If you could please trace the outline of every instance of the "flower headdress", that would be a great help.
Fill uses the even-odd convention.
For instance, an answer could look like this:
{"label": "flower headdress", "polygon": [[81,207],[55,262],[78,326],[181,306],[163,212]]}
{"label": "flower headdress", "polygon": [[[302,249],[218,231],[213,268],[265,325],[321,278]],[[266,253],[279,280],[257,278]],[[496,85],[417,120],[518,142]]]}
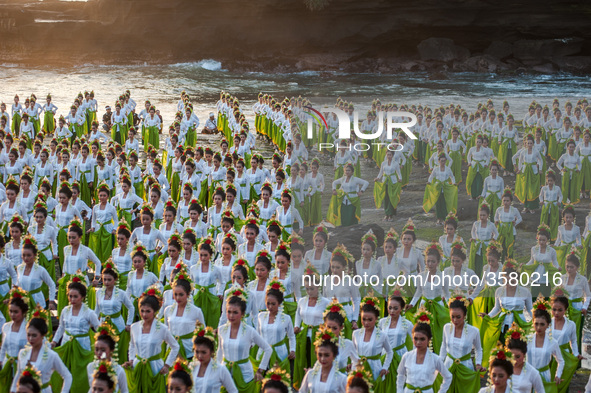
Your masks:
{"label": "flower headdress", "polygon": [[39,318],[45,320],[48,326],[51,326],[51,316],[49,311],[42,308],[38,305],[35,309],[31,314],[31,318]]}
{"label": "flower headdress", "polygon": [[129,231],[130,231],[130,229],[129,225],[123,216],[119,221],[119,223],[117,229],[125,229]]}
{"label": "flower headdress", "polygon": [[133,248],[131,252],[131,257],[133,258],[137,253],[141,252],[145,254],[146,255],[148,255],[148,252],[141,242],[137,242]]}
{"label": "flower headdress", "polygon": [[326,227],[322,225],[318,225],[314,230],[314,235],[315,237],[316,233],[322,232],[323,233],[327,236],[328,239],[328,231]]}
{"label": "flower headdress", "polygon": [[69,226],[69,230],[70,229],[74,227],[77,227],[83,230],[83,227],[81,222],[76,215],[71,221]]}
{"label": "flower headdress", "polygon": [[104,179],[103,179],[99,184],[97,189],[98,191],[105,190],[108,192],[110,192],[110,189],[108,185]]}
{"label": "flower headdress", "polygon": [[35,246],[37,249],[37,240],[30,234],[28,234],[23,237],[23,243],[25,244],[29,244]]}
{"label": "flower headdress", "polygon": [[[546,232],[550,233],[550,228],[546,223],[542,223],[537,227],[537,231],[538,233],[542,231],[548,231]],[[536,234],[536,238],[538,237]]]}
{"label": "flower headdress", "polygon": [[496,251],[500,254],[502,253],[502,244],[499,242],[495,240],[491,240],[488,245],[487,247],[487,251],[491,250],[495,250]]}
{"label": "flower headdress", "polygon": [[331,302],[327,308],[325,310],[322,317],[326,317],[327,314],[332,312],[337,313],[344,319],[347,319],[347,315],[342,305],[338,300],[337,298],[333,298]]}
{"label": "flower headdress", "polygon": [[521,329],[514,321],[510,329],[508,329],[505,335],[506,339],[505,340],[505,345],[509,345],[508,344],[511,339],[518,340],[525,342],[527,342],[527,338],[525,333],[523,329]]}
{"label": "flower headdress", "polygon": [[82,273],[81,269],[78,269],[77,272],[71,275],[70,280],[68,283],[79,283],[85,286],[86,288],[86,276]]}
{"label": "flower headdress", "polygon": [[305,245],[305,242],[303,238],[297,234],[293,231],[289,239],[291,244],[296,244]]}
{"label": "flower headdress", "polygon": [[283,230],[283,226],[281,224],[277,219],[273,218],[267,222],[267,228],[268,228],[272,226],[276,226]]}
{"label": "flower headdress", "polygon": [[537,310],[544,310],[548,312],[550,312],[551,308],[550,304],[540,292],[535,302],[533,304],[532,314]]}
{"label": "flower headdress", "polygon": [[323,342],[329,341],[333,343],[334,344],[338,344],[339,339],[329,328],[324,325],[321,325],[317,331],[315,339],[314,344],[316,347],[320,346]]}
{"label": "flower headdress", "polygon": [[276,381],[280,382],[286,386],[289,391],[290,385],[290,376],[288,372],[276,366],[268,371],[264,380],[263,381],[263,386],[269,381]]}
{"label": "flower headdress", "polygon": [[553,288],[551,294],[551,298],[553,299],[557,297],[569,297],[570,295],[568,291],[562,286],[557,286]]}
{"label": "flower headdress", "polygon": [[239,258],[233,263],[232,267],[237,266],[243,266],[246,270],[248,274],[249,269],[250,270],[249,261],[243,258]]}
{"label": "flower headdress", "polygon": [[235,217],[232,211],[233,210],[227,209],[223,211],[221,215],[223,219],[224,217],[229,218],[233,220],[235,219]]}
{"label": "flower headdress", "polygon": [[162,299],[162,294],[159,289],[157,285],[153,285],[149,287],[148,288],[142,295],[143,296],[153,296],[160,300]]}
{"label": "flower headdress", "polygon": [[191,277],[187,270],[186,266],[183,264],[177,264],[175,268],[179,269],[173,280],[173,282],[179,280],[183,280],[187,281],[191,285],[191,289],[193,289],[193,285]]}
{"label": "flower headdress", "polygon": [[514,271],[518,272],[521,270],[521,267],[514,258],[506,258],[503,265],[503,271],[505,271],[510,268],[516,270]]}
{"label": "flower headdress", "polygon": [[276,251],[280,250],[284,251],[289,254],[291,255],[291,249],[287,242],[281,241],[278,246],[277,245]]}
{"label": "flower headdress", "polygon": [[177,359],[171,368],[169,374],[171,374],[176,371],[183,371],[187,373],[189,375],[191,375],[191,371],[189,368],[187,361],[180,358],[177,358]]}
{"label": "flower headdress", "polygon": [[385,240],[390,239],[392,239],[397,242],[399,241],[399,236],[395,229],[391,227],[388,231],[385,236]]}
{"label": "flower headdress", "polygon": [[22,287],[14,286],[9,292],[9,297],[10,299],[15,298],[19,298],[26,302],[27,296],[28,296],[28,292],[21,288]]}
{"label": "flower headdress", "polygon": [[420,307],[418,311],[416,312],[414,316],[416,324],[417,323],[423,323],[428,324],[430,325],[433,319],[433,315],[423,307]]}
{"label": "flower headdress", "polygon": [[404,232],[408,230],[414,232],[415,230],[415,226],[413,221],[412,218],[408,218],[408,219],[405,225],[402,230],[402,232]]}
{"label": "flower headdress", "polygon": [[437,242],[433,242],[425,249],[424,254],[426,256],[430,250],[436,250],[439,254],[441,256],[443,255],[443,251],[441,245]]}
{"label": "flower headdress", "polygon": [[22,217],[17,213],[15,213],[12,217],[10,221],[12,223],[18,223],[22,225],[24,229],[25,227],[26,229],[26,224]]}
{"label": "flower headdress", "polygon": [[267,287],[267,290],[271,289],[280,291],[281,293],[285,293],[286,289],[284,285],[276,278],[274,278],[274,279],[270,281]]}
{"label": "flower headdress", "polygon": [[448,306],[451,307],[451,304],[455,301],[461,301],[467,309],[470,305],[470,301],[463,295],[461,291],[459,291],[456,293],[451,295],[449,300],[448,302]]}
{"label": "flower headdress", "polygon": [[316,268],[316,267],[311,264],[310,260],[307,260],[307,264],[305,269],[304,272],[304,276],[310,276],[311,281],[315,276],[317,278],[321,276]]}
{"label": "flower headdress", "polygon": [[260,257],[265,257],[271,259],[271,255],[269,251],[266,249],[261,249],[256,255],[256,256],[255,260],[259,258]]}
{"label": "flower headdress", "polygon": [[246,302],[248,298],[248,293],[242,288],[238,286],[235,286],[231,288],[230,289],[229,295],[235,297],[237,297],[241,299]]}
{"label": "flower headdress", "polygon": [[107,317],[104,322],[100,324],[96,331],[95,336],[95,342],[98,338],[98,337],[107,335],[108,336],[109,336],[116,344],[119,339],[119,335],[117,333],[114,325],[112,321],[109,317]]}
{"label": "flower headdress", "polygon": [[249,224],[253,225],[260,226],[261,222],[259,218],[252,216],[248,216],[250,217],[247,217],[244,223],[244,225],[248,225]]}
{"label": "flower headdress", "polygon": [[214,332],[213,328],[208,326],[205,326],[199,321],[196,322],[196,327],[193,334],[194,337],[203,337],[209,340],[214,344],[214,348],[215,348],[217,341]]}
{"label": "flower headdress", "polygon": [[446,217],[445,221],[453,221],[457,224],[459,220],[458,219],[454,211],[450,211]]}
{"label": "flower headdress", "polygon": [[379,301],[376,297],[372,296],[367,296],[361,301],[360,308],[361,308],[365,305],[369,305],[374,307],[379,313],[380,309]]}
{"label": "flower headdress", "polygon": [[152,206],[148,203],[144,203],[141,208],[140,213],[140,214],[147,213],[151,213],[152,215],[154,214],[154,210]]}
{"label": "flower headdress", "polygon": [[507,360],[511,362],[513,362],[513,355],[511,351],[507,350],[505,350],[503,346],[499,343],[495,349],[491,352],[491,357],[490,355],[489,363],[491,363],[496,359],[503,360]]}
{"label": "flower headdress", "polygon": [[342,257],[346,260],[347,263],[350,263],[354,259],[351,253],[349,253],[349,252],[345,246],[339,243],[334,249],[333,251],[333,255],[338,255]]}
{"label": "flower headdress", "polygon": [[373,243],[377,245],[377,238],[375,234],[373,233],[372,229],[369,229],[368,232],[367,232],[362,236],[361,241],[362,245],[366,240],[370,239],[369,240],[373,241]]}
{"label": "flower headdress", "polygon": [[506,187],[503,192],[503,195],[509,195],[513,196],[513,192],[511,188],[510,187]]}
{"label": "flower headdress", "polygon": [[23,371],[21,375],[21,376],[34,378],[33,379],[40,385],[38,386],[42,386],[41,372],[36,368],[29,362]]}
{"label": "flower headdress", "polygon": [[354,378],[359,378],[363,380],[367,385],[370,393],[373,391],[373,378],[369,370],[362,365],[364,364],[359,363],[357,367],[349,373],[348,380],[350,380]]}
{"label": "flower headdress", "polygon": [[466,246],[463,240],[458,236],[457,235],[455,239],[452,243],[451,248],[452,252],[455,249],[461,251],[465,256],[466,254]]}

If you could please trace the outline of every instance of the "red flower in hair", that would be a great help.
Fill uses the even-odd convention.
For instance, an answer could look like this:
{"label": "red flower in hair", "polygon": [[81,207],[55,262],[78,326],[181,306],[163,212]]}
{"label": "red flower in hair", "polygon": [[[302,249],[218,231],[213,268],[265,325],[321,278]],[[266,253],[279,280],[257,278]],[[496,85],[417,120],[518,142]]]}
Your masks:
{"label": "red flower in hair", "polygon": [[546,306],[543,304],[539,304],[537,307],[537,309],[543,310],[547,310]]}
{"label": "red flower in hair", "polygon": [[511,338],[514,339],[519,339],[521,338],[521,334],[518,332],[514,332],[511,334]]}
{"label": "red flower in hair", "polygon": [[174,368],[175,371],[178,371],[183,370],[182,365],[179,363],[175,363]]}
{"label": "red flower in hair", "polygon": [[182,266],[180,263],[176,265],[175,268],[176,269],[180,269]]}
{"label": "red flower in hair", "polygon": [[108,331],[104,329],[105,330],[101,330],[100,332],[100,335],[108,335]]}
{"label": "red flower in hair", "polygon": [[564,293],[561,289],[557,289],[555,292],[555,295],[558,296],[563,296],[564,294]]}
{"label": "red flower in hair", "polygon": [[367,304],[372,306],[376,306],[375,305],[374,301],[370,299],[371,300],[367,300],[366,303]]}
{"label": "red flower in hair", "polygon": [[357,372],[355,375],[356,378],[363,378],[363,374],[361,372]]}
{"label": "red flower in hair", "polygon": [[76,283],[81,281],[79,277],[73,277],[72,282],[75,282]]}
{"label": "red flower in hair", "polygon": [[280,289],[280,285],[279,283],[275,283],[271,285],[271,288],[275,290],[279,290]]}
{"label": "red flower in hair", "polygon": [[322,335],[322,340],[329,341],[327,340],[331,340],[332,337],[328,334],[326,333]]}
{"label": "red flower in hair", "polygon": [[316,232],[322,232],[323,231],[321,227],[317,227],[316,230]]}
{"label": "red flower in hair", "polygon": [[340,311],[340,307],[335,305],[330,308],[330,312],[338,312]]}
{"label": "red flower in hair", "polygon": [[455,299],[458,300],[462,300],[463,297],[461,296],[456,296]]}
{"label": "red flower in hair", "polygon": [[245,264],[245,261],[242,259],[241,259],[237,261],[236,264],[242,266],[246,265]]}
{"label": "red flower in hair", "polygon": [[242,294],[242,292],[238,290],[233,292],[233,296],[241,296]]}
{"label": "red flower in hair", "polygon": [[268,256],[267,252],[264,251],[260,253],[260,256],[267,257]]}
{"label": "red flower in hair", "polygon": [[205,330],[200,330],[202,331],[199,331],[197,335],[200,337],[204,337],[205,333]]}
{"label": "red flower in hair", "polygon": [[156,294],[156,293],[155,289],[150,289],[149,291],[148,289],[147,295],[151,296],[155,296]]}
{"label": "red flower in hair", "polygon": [[461,249],[461,245],[459,244],[457,244],[453,247],[456,249]]}
{"label": "red flower in hair", "polygon": [[12,297],[14,298],[18,298],[21,299],[22,297],[20,293],[14,293]]}
{"label": "red flower in hair", "polygon": [[32,374],[28,371],[24,371],[22,375],[28,377],[32,376],[30,375]]}
{"label": "red flower in hair", "polygon": [[393,290],[393,295],[396,296],[401,296],[401,292],[399,290],[395,290],[394,292]]}
{"label": "red flower in hair", "polygon": [[499,351],[497,354],[497,359],[504,360],[506,360],[506,355],[504,351]]}
{"label": "red flower in hair", "polygon": [[35,311],[35,314],[34,312],[33,317],[40,317],[40,312],[39,311]]}
{"label": "red flower in hair", "polygon": [[108,370],[106,366],[107,365],[101,364],[98,369],[100,373],[108,373]]}
{"label": "red flower in hair", "polygon": [[271,380],[276,381],[281,381],[281,376],[277,374],[273,374],[270,378]]}
{"label": "red flower in hair", "polygon": [[425,322],[429,321],[429,317],[426,315],[421,315],[419,318],[419,320]]}

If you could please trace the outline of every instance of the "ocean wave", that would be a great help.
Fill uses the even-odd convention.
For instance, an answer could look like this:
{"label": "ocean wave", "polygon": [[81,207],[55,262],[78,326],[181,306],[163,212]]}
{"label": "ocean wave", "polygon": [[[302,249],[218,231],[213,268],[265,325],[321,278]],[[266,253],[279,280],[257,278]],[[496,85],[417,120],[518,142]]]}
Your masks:
{"label": "ocean wave", "polygon": [[218,61],[211,59],[205,59],[195,62],[190,62],[178,63],[170,65],[170,67],[187,68],[199,68],[204,69],[210,71],[227,71],[222,68],[222,63]]}

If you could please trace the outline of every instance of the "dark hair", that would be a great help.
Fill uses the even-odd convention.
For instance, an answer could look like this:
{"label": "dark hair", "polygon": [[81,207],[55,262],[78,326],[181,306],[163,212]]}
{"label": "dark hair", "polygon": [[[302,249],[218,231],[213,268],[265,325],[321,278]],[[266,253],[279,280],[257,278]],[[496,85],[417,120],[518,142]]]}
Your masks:
{"label": "dark hair", "polygon": [[338,356],[339,350],[338,345],[335,343],[331,341],[327,340],[323,340],[317,347],[317,349],[322,348],[322,347],[329,348],[332,352],[335,358]]}
{"label": "dark hair", "polygon": [[232,268],[232,273],[237,272],[238,272],[246,279],[248,279],[248,272],[245,266],[236,264]]}
{"label": "dark hair", "polygon": [[37,380],[31,375],[21,375],[18,380],[18,385],[25,385],[29,386],[33,393],[39,393],[41,392],[41,388]]}
{"label": "dark hair", "polygon": [[357,377],[354,375],[350,375],[347,381],[347,386],[348,390],[354,388],[358,389],[362,391],[362,393],[369,393],[369,387],[367,383],[363,378]]}
{"label": "dark hair", "polygon": [[462,310],[464,316],[468,315],[467,314],[467,309],[463,301],[459,300],[456,299],[450,303],[449,307],[450,311],[452,309],[458,309]]}
{"label": "dark hair", "polygon": [[108,345],[109,349],[112,351],[116,350],[115,349],[116,343],[112,336],[108,334],[99,334],[96,339],[97,343],[99,341],[103,342]]}
{"label": "dark hair", "polygon": [[429,340],[432,338],[432,331],[430,325],[425,323],[416,323],[412,330],[413,333],[419,333],[423,334],[427,336]]}
{"label": "dark hair", "polygon": [[215,347],[214,342],[209,339],[205,337],[195,336],[193,340],[193,348],[194,348],[200,345],[204,345],[205,346],[213,353],[215,352]]}
{"label": "dark hair", "polygon": [[117,230],[117,234],[119,235],[120,234],[124,236],[129,239],[131,237],[131,233],[128,228],[124,226],[120,226]]}
{"label": "dark hair", "polygon": [[436,257],[437,261],[440,261],[441,259],[441,255],[437,249],[435,248],[431,248],[429,249],[428,250],[426,256],[432,256]]}
{"label": "dark hair", "polygon": [[201,243],[198,248],[199,251],[203,250],[207,252],[211,255],[212,255],[215,253],[213,248],[212,248],[211,244],[205,243]]}
{"label": "dark hair", "polygon": [[269,258],[265,256],[261,255],[259,255],[256,259],[255,263],[255,267],[259,263],[264,265],[266,269],[270,271],[272,268],[272,264]]}
{"label": "dark hair", "polygon": [[245,225],[246,230],[247,229],[253,229],[258,237],[259,234],[260,232],[259,226],[255,224],[249,223]]}
{"label": "dark hair", "polygon": [[151,296],[146,294],[141,296],[139,302],[139,307],[146,306],[147,306],[153,309],[156,314],[160,309],[161,307],[161,301],[158,297],[154,296]]}
{"label": "dark hair", "polygon": [[69,200],[72,196],[72,192],[70,188],[66,186],[60,188],[59,193],[66,195],[66,196]]}
{"label": "dark hair", "polygon": [[191,294],[191,286],[190,282],[184,279],[176,279],[172,284],[172,288],[180,287],[184,290],[187,295]]}
{"label": "dark hair", "polygon": [[281,393],[289,393],[289,389],[288,388],[285,384],[280,381],[269,379],[270,380],[266,381],[262,387],[262,389],[261,393],[266,393],[268,390],[273,389],[277,390]]}
{"label": "dark hair", "polygon": [[279,290],[271,288],[269,288],[266,292],[266,296],[272,296],[276,298],[280,306],[282,304],[284,300],[284,296],[282,292]]}
{"label": "dark hair", "polygon": [[393,246],[395,250],[398,246],[398,241],[395,239],[391,237],[387,237],[384,241],[384,245],[385,243],[389,243],[393,245]]}
{"label": "dark hair", "polygon": [[454,248],[452,248],[451,251],[451,256],[454,257],[454,256],[460,258],[463,262],[466,258],[466,256],[465,252],[460,249]]}
{"label": "dark hair", "polygon": [[83,236],[83,232],[81,228],[79,226],[75,225],[71,225],[68,230],[68,234],[70,232],[76,233],[79,237],[82,237]]}
{"label": "dark hair", "polygon": [[102,270],[102,274],[106,274],[111,276],[112,277],[116,280],[118,279],[118,273],[111,268],[106,268]]}
{"label": "dark hair", "polygon": [[406,304],[404,298],[400,296],[391,295],[388,301],[388,302],[395,301],[399,303],[403,310]]}
{"label": "dark hair", "polygon": [[18,184],[10,183],[6,185],[6,190],[11,190],[18,194],[20,190],[20,188]]}
{"label": "dark hair", "polygon": [[68,285],[67,290],[68,294],[71,290],[75,290],[78,291],[82,298],[85,298],[87,293],[87,289],[85,285],[80,282],[70,282]]}
{"label": "dark hair", "polygon": [[202,206],[198,203],[191,203],[188,210],[189,212],[192,211],[197,211],[199,215],[202,214],[203,210]]}
{"label": "dark hair", "polygon": [[506,197],[510,199],[510,201],[513,201],[513,196],[512,192],[505,192],[504,194],[503,192],[502,199]]}
{"label": "dark hair", "polygon": [[18,307],[22,312],[25,316],[29,309],[29,305],[22,298],[16,297],[11,297],[9,304]]}
{"label": "dark hair", "polygon": [[212,199],[217,195],[219,195],[223,202],[226,198],[226,195],[223,189],[219,188],[220,189],[216,189],[213,195]]}
{"label": "dark hair", "polygon": [[567,297],[563,296],[556,296],[551,298],[552,303],[559,303],[563,305],[566,311],[568,309],[569,305],[569,301]]}
{"label": "dark hair", "polygon": [[379,311],[374,305],[368,304],[364,304],[361,308],[361,312],[369,313],[373,313],[376,317],[377,320],[380,316]]}
{"label": "dark hair", "polygon": [[275,254],[275,258],[276,260],[278,256],[282,256],[286,258],[289,261],[291,257],[289,252],[285,249],[277,249]]}
{"label": "dark hair", "polygon": [[21,222],[17,221],[12,221],[9,226],[11,228],[17,228],[22,232],[24,232],[24,228]]}
{"label": "dark hair", "polygon": [[224,216],[221,219],[221,223],[225,223],[224,222],[228,223],[232,226],[234,226],[234,219],[232,217]]}
{"label": "dark hair", "polygon": [[341,314],[337,312],[333,312],[329,311],[324,317],[325,322],[329,320],[332,321],[336,322],[339,326],[343,326],[345,322],[345,320]]}
{"label": "dark hair", "polygon": [[511,377],[513,373],[513,365],[509,360],[505,359],[501,359],[495,358],[490,364],[490,370],[491,370],[496,367],[499,367],[504,369],[508,376],[509,377]]}
{"label": "dark hair", "polygon": [[47,209],[45,207],[41,206],[35,209],[35,214],[39,213],[43,214],[46,219],[48,215]]}
{"label": "dark hair", "polygon": [[406,230],[402,232],[401,239],[404,235],[408,235],[412,236],[413,240],[413,242],[416,241],[416,235],[414,231],[412,230]]}
{"label": "dark hair", "polygon": [[551,323],[551,317],[548,311],[543,309],[542,309],[539,308],[534,311],[534,318],[544,318],[548,324],[549,326]]}
{"label": "dark hair", "polygon": [[176,217],[177,211],[177,210],[174,206],[170,205],[165,207],[165,212],[168,211],[172,212],[174,217],[175,215]]}
{"label": "dark hair", "polygon": [[228,305],[238,306],[241,310],[241,311],[243,315],[246,311],[247,303],[241,298],[237,296],[232,296],[227,299],[227,305],[230,306]]}
{"label": "dark hair", "polygon": [[566,259],[566,262],[569,262],[573,264],[578,268],[580,265],[580,261],[576,254],[569,254]]}
{"label": "dark hair", "polygon": [[45,319],[41,318],[37,318],[33,317],[27,324],[27,328],[34,328],[43,336],[45,336],[48,332],[48,327],[47,322]]}
{"label": "dark hair", "polygon": [[144,250],[137,250],[132,257],[132,262],[135,257],[139,257],[141,258],[146,262],[148,258],[148,256]]}
{"label": "dark hair", "polygon": [[501,255],[500,251],[496,248],[489,248],[487,251],[486,255],[489,256],[491,256],[499,260],[501,259]]}
{"label": "dark hair", "polygon": [[177,379],[181,381],[186,387],[190,389],[193,385],[192,379],[191,377],[186,371],[182,370],[175,370],[169,374],[168,379],[168,380],[173,379]]}
{"label": "dark hair", "polygon": [[189,231],[188,231],[184,233],[182,237],[183,240],[189,240],[192,244],[196,244],[196,236],[193,232]]}
{"label": "dark hair", "polygon": [[376,248],[376,245],[374,241],[368,238],[362,243],[362,247],[364,244],[368,244],[371,247],[372,251],[372,253],[375,252]]}
{"label": "dark hair", "polygon": [[507,344],[507,348],[511,350],[515,349],[519,350],[524,353],[522,354],[527,354],[527,342],[524,341],[520,339],[516,339],[510,338]]}
{"label": "dark hair", "polygon": [[36,255],[38,251],[37,247],[35,244],[26,242],[22,245],[23,250],[28,250],[32,252],[32,253]]}

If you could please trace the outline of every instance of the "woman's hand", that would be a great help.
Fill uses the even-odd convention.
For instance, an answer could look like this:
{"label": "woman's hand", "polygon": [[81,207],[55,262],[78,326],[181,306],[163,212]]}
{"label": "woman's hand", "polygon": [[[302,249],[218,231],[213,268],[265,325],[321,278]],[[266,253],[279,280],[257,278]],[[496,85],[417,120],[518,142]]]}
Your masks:
{"label": "woman's hand", "polygon": [[167,375],[169,370],[169,366],[165,364],[160,371],[160,374],[165,375]]}
{"label": "woman's hand", "polygon": [[261,370],[257,370],[257,371],[255,375],[255,380],[260,381],[264,378],[263,377]]}
{"label": "woman's hand", "polygon": [[299,327],[295,327],[294,330],[294,334],[299,334],[301,330],[301,328]]}
{"label": "woman's hand", "polygon": [[480,317],[484,317],[489,315],[483,312],[478,314]]}
{"label": "woman's hand", "polygon": [[56,347],[57,345],[58,344],[54,341],[51,342],[51,347],[52,349]]}
{"label": "woman's hand", "polygon": [[125,362],[122,366],[122,367],[127,368],[132,368],[133,364],[133,362],[132,361],[129,361]]}
{"label": "woman's hand", "polygon": [[383,368],[380,372],[379,376],[382,377],[388,374],[388,370],[384,369]]}
{"label": "woman's hand", "polygon": [[358,326],[357,321],[352,321],[351,325],[353,330],[357,330],[358,328]]}
{"label": "woman's hand", "polygon": [[336,196],[337,195],[337,191],[335,189],[334,191],[333,189],[332,194]]}
{"label": "woman's hand", "polygon": [[131,326],[132,325],[127,325],[125,328],[126,331],[129,332],[130,332]]}
{"label": "woman's hand", "polygon": [[289,359],[295,359],[295,352],[293,351],[291,351],[288,356]]}
{"label": "woman's hand", "polygon": [[55,301],[50,301],[49,304],[49,310],[57,310],[56,303]]}

